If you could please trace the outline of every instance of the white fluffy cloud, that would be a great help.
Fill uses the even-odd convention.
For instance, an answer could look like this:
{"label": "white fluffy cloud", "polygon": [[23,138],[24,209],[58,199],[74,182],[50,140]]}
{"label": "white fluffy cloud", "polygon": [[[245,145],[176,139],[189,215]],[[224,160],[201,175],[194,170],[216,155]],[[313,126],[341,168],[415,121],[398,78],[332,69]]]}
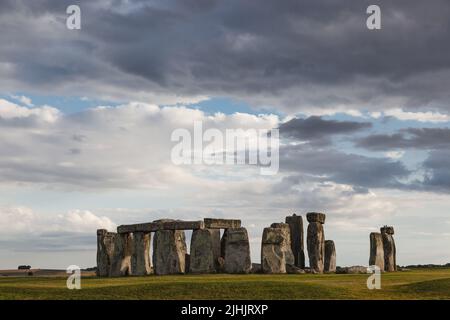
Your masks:
{"label": "white fluffy cloud", "polygon": [[112,231],[116,228],[116,224],[111,221],[111,219],[105,216],[98,216],[91,212],[86,210],[73,210],[63,214],[51,215],[34,212],[32,208],[21,206],[10,206],[8,207],[0,207],[0,232],[2,238],[22,234],[37,235],[50,232],[75,233],[80,233],[95,234],[96,229],[104,228]]}

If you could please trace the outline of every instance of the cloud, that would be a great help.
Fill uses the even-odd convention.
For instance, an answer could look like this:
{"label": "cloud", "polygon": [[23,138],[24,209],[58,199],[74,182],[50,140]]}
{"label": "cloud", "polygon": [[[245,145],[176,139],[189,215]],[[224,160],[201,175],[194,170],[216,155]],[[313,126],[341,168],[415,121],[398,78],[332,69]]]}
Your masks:
{"label": "cloud", "polygon": [[33,107],[34,106],[31,99],[28,97],[21,95],[23,96],[18,96],[12,95],[11,97],[16,100],[20,102],[24,105],[29,107]]}
{"label": "cloud", "polygon": [[168,2],[152,1],[79,1],[84,17],[81,30],[74,32],[65,28],[65,10],[71,0],[54,2],[46,0],[32,2],[5,0],[2,4],[0,28],[0,42],[9,44],[0,49],[2,77],[0,88],[4,91],[21,90],[62,95],[67,94],[126,100],[154,101],[159,104],[196,101],[212,96],[225,96],[243,99],[258,107],[275,107],[292,114],[314,110],[390,110],[394,106],[404,111],[403,117],[413,111],[423,112],[420,117],[437,120],[442,117],[426,113],[432,109],[448,115],[450,70],[448,37],[450,26],[448,19],[450,12],[446,0],[427,2],[400,0],[395,2],[382,0],[377,3],[382,9],[382,29],[375,32],[367,30],[365,23],[368,1],[293,1],[245,1],[195,1],[176,0]]}
{"label": "cloud", "polygon": [[425,112],[407,112],[399,108],[387,110],[383,112],[384,115],[390,117],[394,117],[400,120],[404,120],[405,121],[409,120],[421,122],[430,122],[434,123],[449,122],[450,120],[450,116],[446,114],[441,114],[443,113],[429,111]]}
{"label": "cloud", "polygon": [[407,128],[393,134],[376,134],[367,136],[356,140],[356,146],[364,149],[379,151],[397,149],[433,149],[450,148],[450,128]]}
{"label": "cloud", "polygon": [[[49,107],[29,109],[0,99],[0,127],[6,127],[0,139],[2,154],[0,161],[0,183],[8,185],[15,184],[32,184],[54,188],[71,189],[132,189],[137,188],[161,190],[173,184],[195,185],[203,180],[189,167],[176,167],[171,161],[171,152],[176,143],[171,141],[171,134],[175,129],[183,128],[193,132],[193,122],[200,121],[204,129],[215,128],[223,132],[227,129],[270,129],[278,126],[279,120],[275,115],[255,115],[240,113],[229,115],[219,113],[208,115],[199,110],[182,107],[159,107],[155,105],[139,103],[131,103],[114,107],[101,106],[77,113],[67,114],[53,113],[54,109]],[[252,172],[257,169],[248,167],[247,171]]]}
{"label": "cloud", "polygon": [[356,187],[365,188],[398,188],[402,186],[401,180],[406,179],[411,173],[402,162],[384,158],[369,157],[355,154],[341,152],[331,149],[317,150],[302,146],[288,146],[283,151],[280,161],[282,169],[291,172],[301,173],[308,176],[314,176],[317,181],[329,181],[337,183],[352,185]]}
{"label": "cloud", "polygon": [[304,119],[295,118],[281,124],[279,128],[282,136],[303,141],[308,141],[313,140],[317,142],[320,140],[322,144],[331,143],[330,138],[335,135],[340,135],[353,133],[372,127],[371,123],[366,122],[346,121],[326,120],[316,116],[312,116]]}
{"label": "cloud", "polygon": [[0,207],[0,227],[1,237],[6,236],[10,237],[14,235],[27,234],[36,236],[44,234],[67,233],[80,233],[95,234],[96,229],[105,228],[113,232],[117,225],[111,221],[107,216],[98,216],[89,211],[83,210],[73,210],[64,214],[60,214],[55,216],[51,215],[44,215],[34,212],[34,210],[28,207],[18,206],[8,206],[6,207]]}

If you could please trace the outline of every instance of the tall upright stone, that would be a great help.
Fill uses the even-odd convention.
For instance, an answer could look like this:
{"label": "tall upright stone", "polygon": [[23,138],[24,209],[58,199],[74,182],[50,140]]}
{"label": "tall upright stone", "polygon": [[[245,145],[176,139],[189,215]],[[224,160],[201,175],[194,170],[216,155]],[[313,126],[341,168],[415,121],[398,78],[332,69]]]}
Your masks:
{"label": "tall upright stone", "polygon": [[385,266],[384,259],[384,252],[383,239],[381,233],[377,233],[373,232],[371,233],[370,234],[370,251],[369,264],[370,266],[375,265],[379,267],[380,271],[384,271]]}
{"label": "tall upright stone", "polygon": [[325,214],[312,212],[313,213],[307,213],[307,219],[309,223],[307,230],[307,247],[309,258],[310,267],[313,272],[318,273],[323,273],[324,269],[325,242],[325,240],[323,225],[325,222]]}
{"label": "tall upright stone", "polygon": [[333,240],[326,240],[325,243],[325,255],[324,268],[324,272],[336,272],[336,253],[335,244]]}
{"label": "tall upright stone", "polygon": [[109,232],[105,229],[97,229],[97,268],[96,272],[97,276],[105,277],[109,276],[111,267],[111,261],[113,252],[114,244],[114,237],[116,233]]}
{"label": "tall upright stone", "polygon": [[213,273],[217,271],[218,267],[218,259],[220,255],[220,229],[199,229],[193,231],[192,237],[191,239],[189,273]]}
{"label": "tall upright stone", "polygon": [[151,273],[150,251],[151,233],[145,232],[133,232],[134,248],[133,253],[131,257],[131,269],[133,275],[147,275]]}
{"label": "tall upright stone", "polygon": [[290,226],[291,247],[294,257],[295,261],[295,265],[303,270],[305,268],[305,264],[304,241],[304,234],[303,221],[302,216],[297,216],[295,213],[291,216],[286,216],[285,222]]}
{"label": "tall upright stone", "polygon": [[227,273],[250,273],[252,265],[251,266],[250,250],[248,234],[246,228],[240,227],[242,228],[230,228],[226,229],[223,237],[224,271]]}
{"label": "tall upright stone", "polygon": [[280,223],[275,223],[269,228],[265,228],[263,232],[261,250],[261,267],[263,273],[286,273],[286,265],[294,265],[295,261],[291,246],[290,229],[288,224]]}
{"label": "tall upright stone", "polygon": [[185,273],[186,269],[185,261],[187,250],[184,231],[180,230],[159,230],[154,233],[153,248],[153,257],[154,273],[158,275],[173,274],[181,274]]}
{"label": "tall upright stone", "polygon": [[109,275],[113,277],[132,275],[131,258],[134,248],[133,235],[130,233],[117,234],[116,232],[113,237],[113,244],[111,260],[111,266]]}
{"label": "tall upright stone", "polygon": [[393,236],[394,232],[394,228],[390,226],[385,226],[380,229],[382,237],[383,242],[384,258],[384,270],[388,272],[392,272],[397,270],[396,259],[396,249],[395,242]]}

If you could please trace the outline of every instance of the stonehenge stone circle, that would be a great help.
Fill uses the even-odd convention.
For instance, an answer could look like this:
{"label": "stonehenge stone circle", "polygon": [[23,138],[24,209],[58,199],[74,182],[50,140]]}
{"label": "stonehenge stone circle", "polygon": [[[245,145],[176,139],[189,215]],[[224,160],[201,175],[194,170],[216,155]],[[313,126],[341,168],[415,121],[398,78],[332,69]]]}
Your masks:
{"label": "stonehenge stone circle", "polygon": [[385,267],[384,260],[384,252],[383,241],[381,233],[377,233],[373,232],[371,233],[370,234],[370,253],[369,264],[370,266],[375,265],[379,267],[381,271],[384,271]]}
{"label": "stonehenge stone circle", "polygon": [[220,230],[216,229],[199,229],[193,231],[191,240],[189,272],[192,273],[213,273],[217,271],[218,267],[218,259],[220,255]]}
{"label": "stonehenge stone circle", "polygon": [[227,273],[250,273],[252,265],[251,266],[250,250],[248,234],[246,229],[242,227],[238,228],[229,228],[225,230],[223,238],[224,264],[224,271]]}
{"label": "stonehenge stone circle", "polygon": [[291,248],[294,256],[295,262],[295,266],[300,267],[298,268],[304,269],[305,267],[304,239],[303,221],[302,216],[297,216],[295,213],[294,215],[286,217],[285,222],[290,226]]}
{"label": "stonehenge stone circle", "polygon": [[383,242],[384,258],[384,270],[388,272],[392,272],[397,270],[396,261],[396,249],[395,242],[393,237],[394,231],[393,227],[392,227],[385,226],[380,229],[382,237]]}
{"label": "stonehenge stone circle", "polygon": [[133,275],[147,275],[151,273],[150,250],[151,233],[143,232],[134,232],[133,235],[134,248],[133,253],[131,257],[131,269]]}
{"label": "stonehenge stone circle", "polygon": [[325,243],[325,257],[324,268],[324,272],[335,272],[336,270],[336,252],[335,245],[333,240],[326,240]]}
{"label": "stonehenge stone circle", "polygon": [[315,273],[323,273],[324,269],[325,242],[325,240],[323,225],[325,221],[325,214],[321,213],[307,213],[307,219],[309,223],[307,230],[307,248],[309,257],[309,261],[311,270]]}
{"label": "stonehenge stone circle", "polygon": [[[305,215],[308,222],[307,235],[307,247],[309,258],[309,268],[305,268],[305,259],[302,217],[297,215],[287,216],[284,223],[274,223],[263,230],[261,245],[261,264],[251,264],[249,238],[246,228],[241,227],[241,221],[236,219],[222,219],[206,218],[202,221],[186,221],[167,219],[156,220],[152,222],[119,226],[116,233],[101,229],[97,229],[97,275],[103,277],[112,277],[132,275],[148,275],[152,273],[157,275],[193,273],[198,274],[219,272],[232,273],[284,273],[299,274],[307,272],[314,273],[332,272],[341,273],[365,273],[367,268],[359,266],[336,268],[336,250],[334,241],[325,239],[324,233],[325,213],[310,212]],[[370,233],[370,252],[369,265],[375,265],[384,271],[396,271],[396,248],[394,238],[394,228],[390,226],[380,227],[380,233]],[[190,252],[187,252],[186,239],[184,230],[192,230]],[[151,248],[152,232],[153,236],[153,248]],[[221,229],[225,230],[221,239]],[[150,258],[151,253],[153,262]]]}

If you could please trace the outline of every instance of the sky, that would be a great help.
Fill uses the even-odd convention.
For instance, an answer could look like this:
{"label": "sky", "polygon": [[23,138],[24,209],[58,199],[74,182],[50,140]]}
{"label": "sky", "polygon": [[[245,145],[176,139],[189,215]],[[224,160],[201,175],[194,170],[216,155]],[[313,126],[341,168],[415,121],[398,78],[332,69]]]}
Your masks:
{"label": "sky", "polygon": [[[325,238],[335,240],[338,265],[368,265],[370,232],[377,232],[382,225],[394,225],[398,264],[450,263],[450,23],[449,1],[375,1],[381,8],[382,29],[368,31],[366,9],[374,1],[326,0],[315,1],[115,0],[84,1],[4,0],[0,2],[0,233],[0,269],[15,268],[22,263],[40,268],[93,267],[96,262],[96,228],[114,231],[117,225],[151,221],[163,218],[197,220],[208,217],[241,219],[249,234],[253,262],[259,262],[262,230],[274,222],[282,222],[287,215],[318,211],[326,213]],[[206,129],[280,130],[279,169],[277,175],[261,175],[258,165],[235,165],[175,164],[170,157],[175,144],[170,135],[180,127],[191,131],[197,121]],[[70,30],[66,26],[66,8],[73,3],[81,7],[81,30]]]}

